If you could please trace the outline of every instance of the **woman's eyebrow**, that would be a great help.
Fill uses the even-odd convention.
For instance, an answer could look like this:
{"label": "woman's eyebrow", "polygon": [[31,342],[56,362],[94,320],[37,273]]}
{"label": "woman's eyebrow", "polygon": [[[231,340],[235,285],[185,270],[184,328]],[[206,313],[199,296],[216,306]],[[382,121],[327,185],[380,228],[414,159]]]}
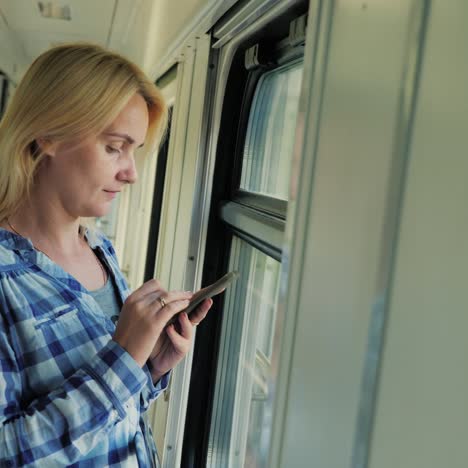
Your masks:
{"label": "woman's eyebrow", "polygon": [[[123,138],[130,144],[134,144],[135,142],[135,140],[127,134],[125,134],[114,132],[106,132],[103,134],[111,136],[115,136]],[[144,143],[137,147],[140,148],[144,146]]]}

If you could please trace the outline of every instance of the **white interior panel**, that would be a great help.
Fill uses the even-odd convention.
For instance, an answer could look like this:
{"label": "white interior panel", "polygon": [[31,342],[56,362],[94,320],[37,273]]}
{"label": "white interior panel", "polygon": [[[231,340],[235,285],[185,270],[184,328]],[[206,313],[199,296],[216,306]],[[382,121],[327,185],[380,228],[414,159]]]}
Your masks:
{"label": "white interior panel", "polygon": [[466,370],[466,358],[468,354],[468,298],[467,294],[468,268],[468,218],[467,211],[468,189],[468,159],[466,153],[468,110],[468,62],[462,58],[460,46],[468,41],[466,23],[468,4],[460,0],[455,2],[432,2],[409,166],[391,300],[370,464],[371,468],[466,468],[468,461],[468,374]]}
{"label": "white interior panel", "polygon": [[[410,2],[402,0],[365,2],[349,0],[334,3],[334,9],[323,8],[322,35],[331,27],[329,47],[321,46],[315,75],[310,86],[321,86],[320,75],[325,72],[324,88],[312,94],[304,132],[308,135],[303,156],[303,167],[311,167],[304,161],[316,157],[313,173],[302,174],[303,186],[298,198],[307,197],[308,203],[298,200],[296,219],[307,220],[305,246],[294,245],[290,267],[300,280],[297,308],[297,318],[290,370],[285,423],[280,466],[330,468],[349,467],[351,462],[371,311],[376,300],[376,285],[383,245],[387,198],[394,147],[395,131],[407,43]],[[320,111],[322,107],[318,124],[315,117]],[[294,319],[290,306],[287,313]],[[322,53],[327,59],[321,62]],[[308,137],[317,133],[316,139]]]}
{"label": "white interior panel", "polygon": [[[168,0],[162,0],[157,2],[153,2],[152,20],[150,28],[148,31],[148,40],[145,49],[145,54],[142,61],[144,67],[147,71],[154,69],[154,64],[160,61],[178,38],[192,19],[210,0],[184,0],[183,4]],[[163,73],[166,70],[158,70]]]}
{"label": "white interior panel", "polygon": [[0,70],[4,72],[8,77],[16,83],[17,82],[19,70],[25,69],[27,59],[23,50],[16,37],[9,28],[0,10]]}

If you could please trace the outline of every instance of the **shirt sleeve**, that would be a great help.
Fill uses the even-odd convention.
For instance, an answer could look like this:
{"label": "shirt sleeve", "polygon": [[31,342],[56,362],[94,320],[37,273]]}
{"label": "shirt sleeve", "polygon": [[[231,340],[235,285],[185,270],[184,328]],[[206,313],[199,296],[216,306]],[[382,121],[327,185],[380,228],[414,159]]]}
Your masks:
{"label": "shirt sleeve", "polygon": [[147,385],[142,389],[140,397],[140,408],[142,413],[147,410],[153,401],[159,397],[167,388],[169,384],[170,378],[172,371],[169,371],[161,377],[161,379],[155,384],[153,383],[151,373],[151,364],[148,360],[147,363],[143,368],[147,375]]}
{"label": "shirt sleeve", "polygon": [[21,365],[15,355],[5,322],[0,314],[0,466],[23,466],[39,462],[47,467],[47,462],[53,462],[54,466],[67,466],[77,461],[96,446],[118,422],[125,418],[127,403],[147,385],[147,375],[127,352],[115,341],[110,340],[88,364],[65,380],[61,386],[25,404],[22,400],[22,378]]}

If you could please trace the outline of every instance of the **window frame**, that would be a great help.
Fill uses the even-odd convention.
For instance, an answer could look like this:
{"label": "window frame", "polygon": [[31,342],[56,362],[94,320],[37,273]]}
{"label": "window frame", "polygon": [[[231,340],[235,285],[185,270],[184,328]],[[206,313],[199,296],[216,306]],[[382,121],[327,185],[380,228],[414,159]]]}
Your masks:
{"label": "window frame", "polygon": [[[266,29],[260,29],[237,46],[229,64],[223,64],[228,69],[221,109],[218,140],[215,147],[216,159],[213,175],[213,186],[202,285],[211,284],[228,269],[230,247],[234,235],[246,241],[251,245],[276,260],[281,261],[283,237],[286,223],[287,201],[239,189],[245,140],[252,102],[259,79],[264,73],[293,62],[304,55],[304,42],[288,45],[288,32],[290,21],[307,13],[307,3],[305,2],[270,22],[278,25],[283,34],[275,43],[265,36]],[[221,318],[224,296],[215,296],[212,310],[205,320],[203,326],[197,328],[186,418],[190,423],[185,425],[181,467],[206,466],[217,365],[220,344]],[[247,49],[259,41],[272,51],[272,60],[260,67],[247,71],[244,65],[244,56]],[[264,237],[252,232],[252,226],[261,224],[260,219],[264,221],[265,231],[270,233]],[[269,27],[268,31],[278,32],[278,28]],[[220,184],[218,180],[226,180],[226,184]],[[228,152],[234,145],[234,152]],[[220,74],[227,71],[221,69]]]}

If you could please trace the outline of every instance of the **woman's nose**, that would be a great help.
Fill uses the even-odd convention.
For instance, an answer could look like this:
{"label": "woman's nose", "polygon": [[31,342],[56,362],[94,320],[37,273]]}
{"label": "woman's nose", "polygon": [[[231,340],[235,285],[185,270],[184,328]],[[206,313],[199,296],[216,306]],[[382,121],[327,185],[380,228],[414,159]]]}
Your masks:
{"label": "woman's nose", "polygon": [[118,178],[120,181],[124,181],[130,184],[132,184],[136,182],[138,178],[138,175],[135,162],[133,155],[128,155],[125,159],[124,166],[120,170],[118,174]]}

